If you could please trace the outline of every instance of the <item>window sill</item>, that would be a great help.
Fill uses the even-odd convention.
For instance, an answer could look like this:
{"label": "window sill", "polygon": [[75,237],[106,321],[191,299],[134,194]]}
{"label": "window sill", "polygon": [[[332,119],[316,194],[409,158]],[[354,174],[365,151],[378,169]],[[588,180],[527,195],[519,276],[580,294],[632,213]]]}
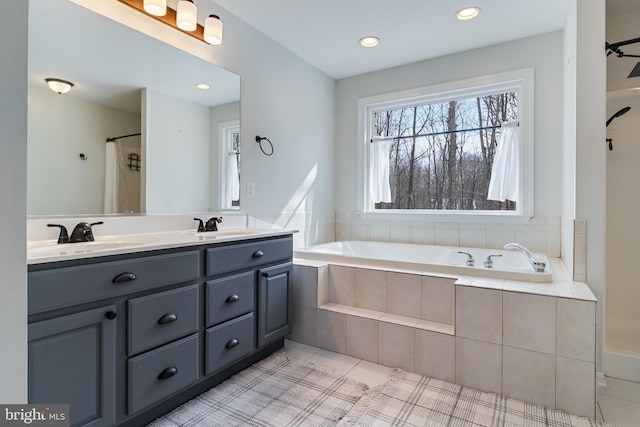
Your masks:
{"label": "window sill", "polygon": [[359,217],[366,220],[379,220],[400,221],[423,222],[439,222],[478,223],[522,224],[528,223],[532,219],[532,215],[517,214],[483,213],[464,213],[458,212],[454,213],[424,212],[393,212],[385,211],[383,212],[357,212]]}

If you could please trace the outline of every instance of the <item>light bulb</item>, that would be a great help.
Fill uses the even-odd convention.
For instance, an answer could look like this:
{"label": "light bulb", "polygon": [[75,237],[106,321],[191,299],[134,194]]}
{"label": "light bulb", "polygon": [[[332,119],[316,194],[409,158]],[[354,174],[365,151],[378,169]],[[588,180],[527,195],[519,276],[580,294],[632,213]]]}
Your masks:
{"label": "light bulb", "polygon": [[194,3],[190,0],[182,0],[178,2],[177,9],[176,23],[179,28],[185,31],[194,31],[197,26],[197,8]]}
{"label": "light bulb", "polygon": [[166,13],[167,3],[166,5],[166,0],[144,0],[144,10],[148,13],[155,16],[164,16]]}
{"label": "light bulb", "polygon": [[222,43],[223,29],[223,23],[217,15],[212,14],[205,20],[204,33],[204,40],[208,43],[215,45],[219,45]]}

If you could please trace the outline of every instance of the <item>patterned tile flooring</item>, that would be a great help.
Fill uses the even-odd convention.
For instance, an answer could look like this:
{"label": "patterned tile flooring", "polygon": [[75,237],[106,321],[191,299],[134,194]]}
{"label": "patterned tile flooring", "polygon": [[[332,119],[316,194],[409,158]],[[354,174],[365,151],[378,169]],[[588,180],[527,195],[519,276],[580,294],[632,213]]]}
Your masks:
{"label": "patterned tile flooring", "polygon": [[[392,372],[392,368],[344,355],[324,350],[289,340],[285,340],[285,347],[290,358],[297,360],[304,360],[338,375],[343,375],[358,381],[363,382],[372,387],[382,384]],[[598,420],[616,424],[622,427],[640,427],[640,383],[637,383],[606,377],[608,389],[598,388],[597,397],[598,404],[597,415]]]}

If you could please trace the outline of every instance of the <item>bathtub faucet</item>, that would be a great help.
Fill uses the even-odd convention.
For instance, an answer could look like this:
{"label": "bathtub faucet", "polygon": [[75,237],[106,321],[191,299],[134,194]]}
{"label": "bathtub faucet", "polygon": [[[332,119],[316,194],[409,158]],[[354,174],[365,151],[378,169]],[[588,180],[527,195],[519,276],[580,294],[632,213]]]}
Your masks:
{"label": "bathtub faucet", "polygon": [[467,255],[466,265],[469,266],[474,266],[475,262],[472,255],[469,253],[461,251],[458,251],[459,254]]}
{"label": "bathtub faucet", "polygon": [[518,250],[524,253],[527,257],[532,266],[533,270],[536,272],[544,272],[546,264],[533,255],[533,253],[523,246],[519,244],[515,243],[509,243],[504,246],[505,251],[511,249]]}

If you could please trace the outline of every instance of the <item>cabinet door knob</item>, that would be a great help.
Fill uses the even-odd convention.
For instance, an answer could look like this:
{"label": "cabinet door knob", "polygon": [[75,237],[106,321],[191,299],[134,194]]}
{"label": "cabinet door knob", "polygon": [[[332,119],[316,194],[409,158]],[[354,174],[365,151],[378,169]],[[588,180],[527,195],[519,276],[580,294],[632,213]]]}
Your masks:
{"label": "cabinet door knob", "polygon": [[123,283],[136,280],[137,276],[133,273],[131,273],[126,272],[118,275],[111,281],[114,283]]}
{"label": "cabinet door knob", "polygon": [[177,315],[172,313],[171,313],[163,315],[160,319],[159,319],[157,323],[162,325],[165,324],[171,323],[177,320]]}
{"label": "cabinet door knob", "polygon": [[236,294],[231,294],[226,300],[227,303],[231,303],[236,302],[241,298]]}
{"label": "cabinet door knob", "polygon": [[231,349],[239,345],[239,341],[236,339],[232,339],[227,343],[225,347],[228,349]]}
{"label": "cabinet door knob", "polygon": [[254,258],[258,258],[264,256],[264,253],[260,250],[257,251],[252,254],[253,259]]}
{"label": "cabinet door knob", "polygon": [[178,369],[175,367],[170,367],[165,369],[159,374],[157,378],[160,380],[164,380],[170,378],[178,373]]}
{"label": "cabinet door knob", "polygon": [[112,320],[116,318],[117,317],[117,313],[114,311],[109,311],[105,313],[105,317],[110,320]]}

